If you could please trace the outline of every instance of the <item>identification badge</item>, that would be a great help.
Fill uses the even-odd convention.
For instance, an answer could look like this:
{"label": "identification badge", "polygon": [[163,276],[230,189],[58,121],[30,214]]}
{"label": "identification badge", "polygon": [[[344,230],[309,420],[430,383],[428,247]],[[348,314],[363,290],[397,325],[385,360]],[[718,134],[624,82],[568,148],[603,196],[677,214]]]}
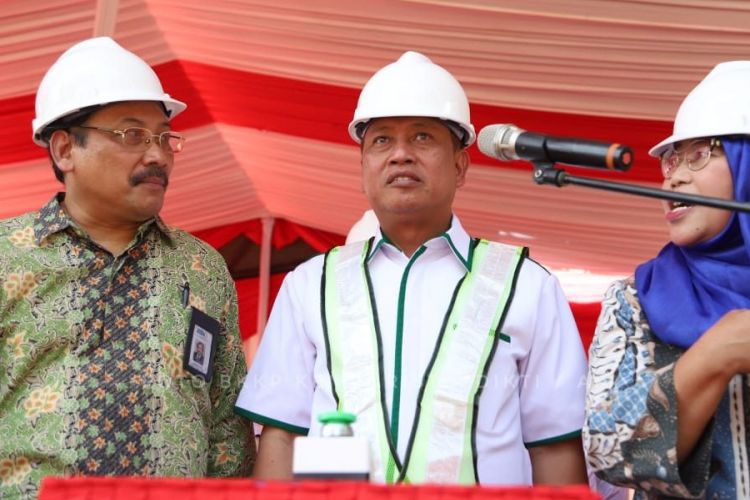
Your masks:
{"label": "identification badge", "polygon": [[183,358],[183,368],[187,371],[203,378],[206,382],[210,382],[213,372],[213,366],[220,325],[218,321],[199,310],[191,306],[191,318],[187,337],[185,345],[185,350]]}

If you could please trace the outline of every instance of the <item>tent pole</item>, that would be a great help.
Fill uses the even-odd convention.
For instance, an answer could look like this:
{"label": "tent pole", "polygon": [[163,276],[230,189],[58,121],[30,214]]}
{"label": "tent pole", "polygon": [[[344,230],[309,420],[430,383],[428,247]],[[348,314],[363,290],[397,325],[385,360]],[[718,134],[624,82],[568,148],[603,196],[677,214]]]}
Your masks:
{"label": "tent pole", "polygon": [[275,221],[274,217],[264,217],[261,219],[262,225],[262,239],[260,252],[259,275],[259,285],[257,319],[257,326],[255,334],[245,341],[245,356],[246,362],[249,367],[256,352],[264,330],[267,321],[269,297],[270,297],[270,279],[273,229]]}
{"label": "tent pole", "polygon": [[96,8],[95,15],[93,34],[94,37],[105,36],[113,37],[117,19],[119,0],[98,0]]}

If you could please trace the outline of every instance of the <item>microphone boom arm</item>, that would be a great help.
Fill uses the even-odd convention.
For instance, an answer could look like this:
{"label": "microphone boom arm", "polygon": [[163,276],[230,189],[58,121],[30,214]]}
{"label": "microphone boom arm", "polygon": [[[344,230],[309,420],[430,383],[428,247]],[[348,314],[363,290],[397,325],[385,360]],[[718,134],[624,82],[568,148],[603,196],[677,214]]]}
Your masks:
{"label": "microphone boom arm", "polygon": [[538,161],[532,161],[534,168],[533,179],[538,184],[549,184],[561,187],[570,184],[640,196],[683,202],[695,205],[701,205],[723,209],[750,213],[750,204],[736,201],[677,192],[612,181],[607,181],[586,177],[570,175],[566,171],[554,166],[552,162]]}

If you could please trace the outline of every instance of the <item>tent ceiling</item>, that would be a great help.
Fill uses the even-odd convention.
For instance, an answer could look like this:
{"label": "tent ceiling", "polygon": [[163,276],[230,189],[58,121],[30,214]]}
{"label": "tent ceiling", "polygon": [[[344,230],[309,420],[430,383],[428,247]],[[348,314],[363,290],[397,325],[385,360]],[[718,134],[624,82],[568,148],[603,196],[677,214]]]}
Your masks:
{"label": "tent ceiling", "polygon": [[[0,218],[37,208],[57,189],[44,152],[30,141],[34,91],[45,70],[67,46],[94,34],[108,34],[155,65],[169,93],[188,102],[190,108],[174,122],[190,139],[179,158],[163,215],[169,222],[193,231],[270,215],[328,231],[344,234],[367,206],[359,185],[359,149],[348,140],[346,126],[356,104],[357,90],[374,70],[409,49],[421,51],[456,74],[470,95],[475,126],[511,122],[527,130],[629,143],[636,152],[636,164],[627,174],[591,174],[621,181],[658,186],[656,163],[646,156],[646,149],[670,131],[670,121],[683,95],[714,65],[723,60],[748,58],[750,3],[745,1],[691,0],[455,0],[371,0],[363,3],[344,0],[101,0],[5,0],[0,15]],[[556,188],[534,185],[527,162],[497,163],[473,150],[468,182],[459,192],[455,208],[473,234],[532,246],[532,256],[562,274],[569,295],[578,300],[600,293],[602,281],[630,273],[634,265],[654,254],[665,240],[664,224],[657,201],[577,187]],[[591,170],[568,169],[572,174],[589,175]]]}

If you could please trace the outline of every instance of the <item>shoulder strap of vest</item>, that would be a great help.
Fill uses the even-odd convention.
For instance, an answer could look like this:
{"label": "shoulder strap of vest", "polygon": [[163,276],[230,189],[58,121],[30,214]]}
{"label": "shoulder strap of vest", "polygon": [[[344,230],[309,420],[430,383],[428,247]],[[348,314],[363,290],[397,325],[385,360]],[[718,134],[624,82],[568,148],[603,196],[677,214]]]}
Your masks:
{"label": "shoulder strap of vest", "polygon": [[479,398],[484,380],[497,347],[503,320],[511,302],[516,280],[527,249],[483,240],[474,240],[469,260],[470,270],[462,280],[446,318],[420,392],[417,415],[400,480],[413,483],[430,482],[443,482],[463,484],[478,484],[476,441],[475,435]]}
{"label": "shoulder strap of vest", "polygon": [[393,461],[399,469],[401,465],[387,428],[386,406],[383,392],[384,376],[378,360],[382,358],[382,347],[378,321],[366,263],[374,238],[367,241],[335,248],[328,252],[325,258],[321,283],[321,313],[326,350],[327,364],[337,408],[357,415],[357,419],[353,425],[355,433],[369,439],[371,448],[371,474],[374,480],[385,477],[384,470],[385,464]]}

